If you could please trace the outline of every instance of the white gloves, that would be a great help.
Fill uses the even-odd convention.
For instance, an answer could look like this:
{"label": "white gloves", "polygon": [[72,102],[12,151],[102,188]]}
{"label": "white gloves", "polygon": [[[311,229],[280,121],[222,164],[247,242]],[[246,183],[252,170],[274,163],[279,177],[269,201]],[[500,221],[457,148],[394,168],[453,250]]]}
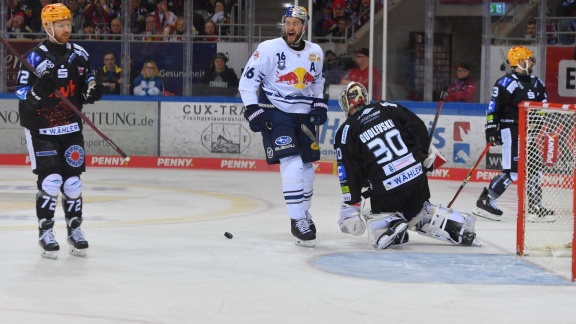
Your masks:
{"label": "white gloves", "polygon": [[354,205],[350,205],[343,203],[340,209],[340,218],[338,222],[342,233],[355,235],[356,236],[360,236],[365,232],[366,226],[364,221],[360,215],[360,203]]}
{"label": "white gloves", "polygon": [[436,168],[438,168],[446,162],[446,160],[436,148],[431,144],[428,152],[428,156],[424,159],[422,163],[427,175],[431,175],[432,171]]}

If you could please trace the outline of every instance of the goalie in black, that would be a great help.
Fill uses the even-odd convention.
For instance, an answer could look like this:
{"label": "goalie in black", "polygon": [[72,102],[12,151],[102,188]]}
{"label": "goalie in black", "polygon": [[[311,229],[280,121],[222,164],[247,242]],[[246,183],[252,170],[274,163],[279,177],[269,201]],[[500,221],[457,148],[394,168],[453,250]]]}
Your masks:
{"label": "goalie in black", "polygon": [[[368,229],[369,244],[375,249],[383,249],[408,242],[407,229],[416,230],[419,234],[461,245],[471,245],[475,240],[474,226],[476,217],[428,203],[430,195],[426,173],[433,171],[433,164],[439,152],[431,145],[427,148],[429,137],[425,123],[412,112],[400,104],[384,101],[368,104],[368,94],[364,86],[357,82],[350,82],[343,90],[339,99],[339,104],[347,118],[337,131],[334,145],[337,157],[339,179],[343,197],[343,202],[341,206],[339,224],[342,232],[359,236]],[[371,210],[361,211],[362,195],[369,197]],[[369,189],[362,193],[364,186]]]}

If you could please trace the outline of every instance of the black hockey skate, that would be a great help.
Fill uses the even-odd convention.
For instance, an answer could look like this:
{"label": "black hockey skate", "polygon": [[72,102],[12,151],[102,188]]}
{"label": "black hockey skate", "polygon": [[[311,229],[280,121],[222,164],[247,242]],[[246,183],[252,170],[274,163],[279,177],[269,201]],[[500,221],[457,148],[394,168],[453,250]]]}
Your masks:
{"label": "black hockey skate", "polygon": [[408,243],[409,239],[409,235],[408,231],[405,231],[404,233],[396,237],[396,238],[392,244],[392,246],[399,246]]}
{"label": "black hockey skate", "polygon": [[315,234],[316,234],[316,228],[314,222],[312,221],[312,217],[310,213],[307,211],[306,210],[305,214],[310,226],[310,230]]}
{"label": "black hockey skate", "polygon": [[67,226],[68,236],[67,240],[71,247],[69,251],[70,254],[75,256],[86,257],[86,251],[89,245],[84,236],[84,234],[80,227],[83,219],[76,217],[71,219],[67,219]]}
{"label": "black hockey skate", "polygon": [[379,237],[374,248],[379,249],[385,249],[394,244],[399,240],[403,240],[403,236],[405,235],[408,225],[406,221],[402,220],[397,220],[392,222],[390,227]]}
{"label": "black hockey skate", "polygon": [[57,259],[58,255],[58,252],[60,248],[58,243],[55,238],[53,229],[54,221],[46,219],[41,219],[39,225],[39,244],[41,248],[41,256],[45,258],[53,259]]}
{"label": "black hockey skate", "polygon": [[[316,234],[315,231],[315,226],[312,220],[306,217],[301,219],[296,220],[291,218],[291,232],[295,238],[295,243],[298,245],[308,247],[314,247],[315,245]],[[314,231],[312,230],[314,227]]]}
{"label": "black hockey skate", "polygon": [[455,222],[451,220],[448,220],[445,225],[444,229],[449,235],[453,243],[466,246],[469,246],[473,244],[476,237],[476,233],[467,231],[466,230],[462,231],[462,224]]}
{"label": "black hockey skate", "polygon": [[461,242],[460,244],[462,245],[469,246],[473,244],[476,237],[476,233],[465,231],[464,231],[462,235]]}
{"label": "black hockey skate", "polygon": [[494,199],[488,194],[487,188],[484,188],[481,195],[477,201],[477,207],[472,213],[475,215],[492,220],[496,221],[500,221],[503,213],[497,206]]}

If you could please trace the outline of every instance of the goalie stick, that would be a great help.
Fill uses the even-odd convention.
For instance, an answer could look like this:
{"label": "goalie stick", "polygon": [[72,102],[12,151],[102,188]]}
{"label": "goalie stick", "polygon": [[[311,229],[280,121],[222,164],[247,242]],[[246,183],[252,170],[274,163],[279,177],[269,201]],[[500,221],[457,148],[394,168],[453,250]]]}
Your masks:
{"label": "goalie stick", "polygon": [[435,114],[434,120],[430,131],[429,140],[426,147],[429,148],[432,143],[433,136],[438,122],[439,117],[443,104],[444,98],[445,98],[447,94],[448,86],[445,85],[442,89],[441,93],[440,94],[440,98],[437,106],[437,110]]}
{"label": "goalie stick", "polygon": [[473,166],[469,172],[458,190],[455,195],[447,206],[447,208],[451,208],[452,205],[460,193],[471,177],[472,174],[474,170],[475,170],[479,163],[482,159],[489,149],[491,145],[490,141],[482,152],[480,156]]}
{"label": "goalie stick", "polygon": [[[58,90],[54,90],[54,95],[57,97],[77,115],[88,125],[102,138],[124,158],[126,162],[130,161],[130,157],[124,152],[108,137],[93,124],[75,105]],[[14,54],[19,60],[25,66],[37,76],[40,76],[38,71],[22,56],[18,52],[5,38],[0,36],[0,42],[6,46],[8,50]]]}

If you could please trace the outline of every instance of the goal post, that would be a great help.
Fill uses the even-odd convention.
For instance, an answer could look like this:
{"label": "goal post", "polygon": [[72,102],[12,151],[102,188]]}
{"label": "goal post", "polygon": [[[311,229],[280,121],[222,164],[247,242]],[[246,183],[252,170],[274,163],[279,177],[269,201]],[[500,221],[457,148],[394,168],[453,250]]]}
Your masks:
{"label": "goal post", "polygon": [[518,136],[519,140],[518,157],[518,207],[517,230],[517,256],[565,256],[571,259],[571,280],[576,281],[576,242],[574,232],[574,223],[576,207],[576,177],[575,173],[576,153],[576,105],[523,101],[519,106]]}

